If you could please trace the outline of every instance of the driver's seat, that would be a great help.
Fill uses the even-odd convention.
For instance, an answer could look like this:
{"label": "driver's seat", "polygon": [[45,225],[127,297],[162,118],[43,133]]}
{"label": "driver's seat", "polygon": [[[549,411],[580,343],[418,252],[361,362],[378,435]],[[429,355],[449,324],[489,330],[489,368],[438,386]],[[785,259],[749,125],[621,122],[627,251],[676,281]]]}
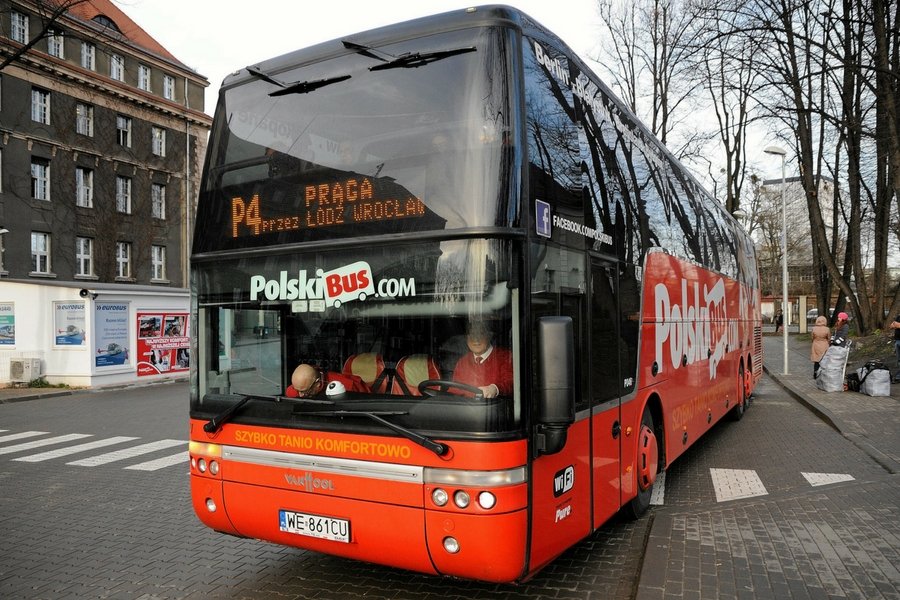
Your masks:
{"label": "driver's seat", "polygon": [[396,365],[397,378],[393,382],[392,393],[417,396],[422,395],[417,386],[424,380],[441,379],[441,373],[432,357],[426,354],[414,354],[402,358]]}

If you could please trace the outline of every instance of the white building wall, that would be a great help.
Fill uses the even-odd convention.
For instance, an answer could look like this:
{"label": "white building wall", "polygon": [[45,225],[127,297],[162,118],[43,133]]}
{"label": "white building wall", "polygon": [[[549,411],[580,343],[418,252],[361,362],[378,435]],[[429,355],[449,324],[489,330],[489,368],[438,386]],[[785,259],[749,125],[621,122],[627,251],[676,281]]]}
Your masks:
{"label": "white building wall", "polygon": [[[137,314],[144,312],[169,313],[189,313],[189,290],[175,288],[158,288],[149,286],[105,285],[90,290],[98,295],[81,298],[81,287],[73,283],[43,284],[5,280],[0,283],[0,311],[6,307],[6,312],[0,312],[0,329],[9,319],[9,305],[12,305],[15,331],[14,344],[7,338],[0,337],[0,387],[11,386],[10,360],[21,358],[38,358],[41,362],[41,373],[49,384],[64,384],[75,387],[95,387],[152,381],[188,378],[188,371],[138,376],[137,367],[142,357],[137,356],[138,342]],[[127,306],[127,357],[121,366],[97,366],[98,343],[95,319],[97,303],[112,303]],[[84,341],[76,345],[61,345],[57,343],[57,335],[64,332],[59,330],[57,303],[63,308],[84,305]]]}

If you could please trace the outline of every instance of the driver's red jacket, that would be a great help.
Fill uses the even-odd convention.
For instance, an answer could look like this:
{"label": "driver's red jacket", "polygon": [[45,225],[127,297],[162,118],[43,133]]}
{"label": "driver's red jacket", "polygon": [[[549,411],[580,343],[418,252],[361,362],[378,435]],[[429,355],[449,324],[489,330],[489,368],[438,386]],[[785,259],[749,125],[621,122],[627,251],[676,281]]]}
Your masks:
{"label": "driver's red jacket", "polygon": [[472,352],[468,352],[458,360],[453,373],[454,381],[480,387],[492,384],[496,385],[501,396],[511,396],[513,391],[512,358],[509,350],[495,346],[493,346],[492,351],[480,364],[476,362],[476,357]]}

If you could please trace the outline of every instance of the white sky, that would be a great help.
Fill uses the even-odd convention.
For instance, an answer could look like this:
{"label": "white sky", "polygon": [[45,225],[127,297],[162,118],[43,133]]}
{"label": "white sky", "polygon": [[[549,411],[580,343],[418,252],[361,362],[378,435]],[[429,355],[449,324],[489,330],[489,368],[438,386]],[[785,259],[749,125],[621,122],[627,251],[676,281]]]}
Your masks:
{"label": "white sky", "polygon": [[[269,58],[311,45],[396,22],[478,5],[462,0],[214,0],[114,0],[123,11],[178,59],[209,79],[204,110],[212,115],[220,83],[228,73]],[[585,60],[597,50],[595,41],[600,29],[595,0],[511,0],[506,3],[522,10],[557,34]]]}

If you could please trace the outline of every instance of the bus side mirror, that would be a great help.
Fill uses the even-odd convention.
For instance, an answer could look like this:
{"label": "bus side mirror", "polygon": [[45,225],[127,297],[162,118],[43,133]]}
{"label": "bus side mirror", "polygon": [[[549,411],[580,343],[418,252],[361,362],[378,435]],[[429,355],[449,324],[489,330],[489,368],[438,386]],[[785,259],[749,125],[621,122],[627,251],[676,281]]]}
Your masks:
{"label": "bus side mirror", "polygon": [[538,403],[536,421],[535,448],[537,455],[558,453],[565,446],[568,427],[575,421],[574,374],[574,344],[573,323],[571,317],[551,316],[539,318],[537,325],[538,363]]}

